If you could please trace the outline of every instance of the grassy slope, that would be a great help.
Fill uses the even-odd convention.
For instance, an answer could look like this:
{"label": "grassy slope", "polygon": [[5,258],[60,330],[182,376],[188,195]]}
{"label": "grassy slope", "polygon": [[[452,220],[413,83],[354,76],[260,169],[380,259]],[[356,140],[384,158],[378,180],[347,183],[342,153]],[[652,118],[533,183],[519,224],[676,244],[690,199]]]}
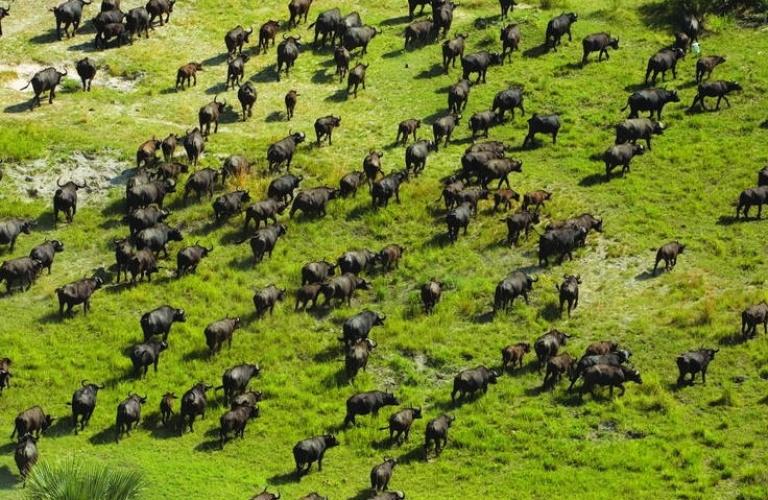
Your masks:
{"label": "grassy slope", "polygon": [[[2,353],[16,360],[14,386],[0,398],[0,415],[8,430],[17,411],[38,403],[62,418],[69,409],[63,405],[82,378],[108,382],[88,430],[76,437],[63,421],[39,444],[42,457],[55,459],[71,453],[144,470],[151,485],[148,497],[241,497],[268,484],[291,499],[314,489],[339,499],[365,492],[369,468],[388,454],[403,459],[390,486],[417,498],[568,496],[700,497],[767,496],[766,443],[756,437],[763,429],[767,348],[763,336],[747,345],[724,346],[713,364],[708,385],[675,392],[675,354],[701,344],[716,345],[735,333],[739,310],[762,297],[764,241],[762,223],[718,224],[740,189],[754,184],[755,171],[765,160],[765,133],[756,126],[765,117],[768,68],[762,62],[768,44],[762,35],[726,23],[703,41],[704,51],[724,54],[729,60],[715,76],[739,80],[746,90],[732,99],[733,109],[689,116],[683,111],[693,97],[693,61],[686,58],[671,88],[680,88],[684,103],[666,108],[667,131],[652,153],[636,160],[631,175],[606,184],[592,182],[603,167],[589,158],[609,145],[628,91],[640,80],[647,56],[670,39],[664,26],[647,27],[638,12],[642,2],[588,2],[570,5],[580,13],[574,36],[607,29],[620,35],[622,46],[607,63],[577,69],[581,45],[575,41],[544,57],[514,57],[513,64],[490,69],[487,85],[474,86],[465,117],[488,106],[495,92],[514,82],[525,86],[527,111],[560,111],[565,122],[560,144],[517,153],[526,165],[513,182],[518,190],[546,188],[557,193],[544,212],[558,219],[590,210],[605,216],[606,233],[593,238],[573,262],[541,272],[530,307],[517,303],[511,313],[487,320],[494,284],[508,271],[535,264],[533,240],[514,251],[499,245],[506,229],[485,209],[455,247],[443,247],[444,227],[435,203],[440,177],[455,168],[468,139],[463,125],[455,144],[430,158],[425,175],[403,187],[403,204],[373,213],[366,195],[332,204],[326,220],[295,220],[271,260],[251,269],[246,248],[232,245],[240,220],[213,229],[207,202],[184,209],[172,197],[173,219],[189,237],[218,247],[196,274],[179,281],[164,277],[131,290],[104,291],[95,296],[92,315],[58,322],[53,289],[113,260],[109,240],[126,232],[119,224],[122,189],[114,189],[106,203],[88,202],[72,225],[51,229],[49,201],[25,200],[3,181],[1,215],[38,216],[46,235],[66,242],[51,277],[43,276],[29,293],[2,299]],[[49,155],[53,165],[74,150],[119,152],[129,165],[138,144],[150,136],[182,131],[196,121],[196,109],[219,91],[225,75],[222,36],[233,25],[286,17],[282,0],[247,9],[242,2],[202,0],[180,3],[169,25],[131,47],[90,54],[117,75],[145,72],[135,91],[62,92],[53,106],[18,112],[28,95],[1,87],[0,157],[24,160]],[[385,171],[401,167],[403,150],[388,146],[401,118],[437,116],[445,107],[447,86],[457,78],[435,70],[440,45],[401,53],[402,1],[355,3],[365,20],[386,30],[370,45],[368,89],[347,101],[331,77],[330,54],[302,53],[292,76],[276,84],[272,75],[274,52],[256,57],[247,67],[261,94],[252,121],[224,124],[210,141],[203,165],[218,166],[222,156],[241,152],[263,165],[265,146],[291,129],[311,132],[314,118],[332,113],[344,116],[332,148],[302,147],[294,162],[307,178],[305,185],[334,184],[342,173],[357,168],[367,149],[386,147]],[[578,354],[589,341],[616,337],[632,349],[646,384],[629,387],[625,398],[578,404],[562,390],[538,394],[539,376],[528,372],[503,378],[486,396],[454,410],[447,404],[452,375],[463,367],[499,363],[499,348],[512,341],[531,340],[553,325],[580,336],[567,351]],[[374,291],[361,294],[353,306],[317,316],[291,313],[292,299],[264,321],[251,320],[251,290],[272,282],[295,289],[301,264],[311,259],[332,258],[352,247],[380,247],[391,241],[409,248],[400,271],[374,277]],[[392,387],[404,403],[425,406],[428,419],[446,410],[458,416],[448,449],[439,460],[425,464],[419,451],[425,421],[419,422],[409,444],[392,451],[381,444],[388,411],[341,435],[342,446],[329,452],[325,469],[294,484],[285,476],[293,467],[290,448],[298,439],[325,431],[342,421],[344,400],[355,391]],[[180,394],[197,380],[217,381],[225,368],[246,359],[260,361],[265,371],[254,387],[266,392],[262,418],[249,426],[245,440],[230,443],[223,452],[211,445],[221,408],[212,408],[195,433],[177,437],[157,428],[155,411],[161,394],[170,389]],[[89,49],[92,34],[52,43],[50,14],[21,2],[6,22],[2,48],[7,63],[70,63]],[[141,382],[123,376],[131,365],[122,351],[140,338],[139,314],[167,301],[188,310],[189,322],[175,327],[158,373]],[[380,344],[368,368],[352,386],[339,382],[340,356],[335,338],[341,321],[364,306],[387,313],[387,325],[373,334]],[[130,391],[149,394],[147,425],[118,446],[112,442],[114,407]],[[234,349],[209,360],[201,331],[209,322],[236,313],[249,321],[236,335]],[[556,318],[554,285],[565,271],[583,275],[582,304],[571,320]],[[644,280],[655,247],[674,237],[690,244],[675,273]],[[416,285],[433,275],[445,279],[451,288],[431,318],[419,313]],[[524,50],[539,45],[547,19],[558,12],[527,9],[514,12],[522,24]],[[201,57],[208,65],[195,90],[171,92],[175,67]],[[496,19],[496,2],[466,1],[456,13],[455,30],[468,31],[478,17]],[[303,93],[294,122],[266,119],[282,109],[282,96],[289,87]],[[0,480],[12,497],[17,490],[11,443],[2,446]],[[520,144],[526,130],[521,118],[492,130],[492,138]],[[472,31],[468,50],[497,47],[498,23],[483,31]],[[20,238],[15,255],[24,255],[44,234]],[[268,180],[257,175],[245,182],[252,193],[262,193]]]}

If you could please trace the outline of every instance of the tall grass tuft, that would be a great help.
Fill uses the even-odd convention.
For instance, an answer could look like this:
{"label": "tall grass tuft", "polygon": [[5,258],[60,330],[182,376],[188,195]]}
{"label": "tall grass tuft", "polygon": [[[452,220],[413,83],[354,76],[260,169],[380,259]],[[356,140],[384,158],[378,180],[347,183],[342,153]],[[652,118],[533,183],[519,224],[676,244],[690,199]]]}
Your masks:
{"label": "tall grass tuft", "polygon": [[90,500],[94,499],[113,500],[129,500],[139,498],[143,487],[143,474],[138,471],[117,469],[93,462],[85,462],[71,458],[53,464],[46,462],[39,463],[33,470],[27,482],[28,497],[32,500]]}

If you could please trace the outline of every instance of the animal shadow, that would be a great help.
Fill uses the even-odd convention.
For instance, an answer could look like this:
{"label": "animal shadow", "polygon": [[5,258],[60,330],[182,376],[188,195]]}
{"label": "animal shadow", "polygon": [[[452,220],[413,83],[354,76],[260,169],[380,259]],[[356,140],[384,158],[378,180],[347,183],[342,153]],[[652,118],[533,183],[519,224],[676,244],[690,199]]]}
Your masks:
{"label": "animal shadow", "polygon": [[270,123],[276,122],[283,121],[287,118],[286,117],[281,111],[273,111],[265,118],[265,122]]}
{"label": "animal shadow", "polygon": [[31,111],[31,100],[20,103],[14,104],[7,106],[3,109],[4,113],[20,113],[26,111]]}
{"label": "animal shadow", "polygon": [[348,91],[344,88],[345,89],[339,89],[334,93],[329,95],[324,98],[325,101],[334,102],[342,102],[346,101],[349,97]]}
{"label": "animal shadow", "polygon": [[641,272],[637,275],[635,276],[635,280],[640,281],[645,281],[653,279],[657,277],[657,275],[653,273],[652,269],[648,270],[645,270]]}
{"label": "animal shadow", "polygon": [[395,17],[387,19],[379,23],[380,26],[391,26],[405,23],[409,21],[409,17],[406,15],[403,16]]}
{"label": "animal shadow", "polygon": [[16,476],[13,475],[10,468],[6,465],[0,467],[0,489],[12,489],[19,481]]}
{"label": "animal shadow", "polygon": [[[117,429],[115,425],[112,425],[104,429],[93,435],[89,439],[89,443],[96,445],[103,445],[108,444],[115,443]],[[122,440],[128,437],[124,434]]]}
{"label": "animal shadow", "polygon": [[202,67],[217,65],[222,63],[226,61],[229,55],[225,53],[222,53],[204,60],[200,63],[204,66]]}
{"label": "animal shadow", "polygon": [[163,424],[161,420],[163,416],[158,412],[154,412],[145,417],[141,424],[141,428],[150,431],[151,437],[159,439],[168,439],[179,436],[177,424],[177,419],[172,416],[169,424]]}
{"label": "animal shadow", "polygon": [[218,439],[209,439],[198,444],[194,449],[195,451],[200,452],[210,453],[216,451],[221,451],[220,440]]}
{"label": "animal shadow", "polygon": [[320,69],[315,72],[311,78],[312,83],[320,84],[324,84],[331,83],[335,80],[335,75],[327,73],[325,69]]}
{"label": "animal shadow", "polygon": [[486,324],[493,321],[495,317],[496,311],[490,310],[480,313],[476,314],[471,320],[475,323],[482,324]]}
{"label": "animal shadow", "polygon": [[558,304],[553,302],[548,302],[545,306],[541,311],[541,316],[548,321],[553,321],[557,319],[561,318],[562,315]]}
{"label": "animal shadow", "polygon": [[73,434],[74,432],[71,419],[66,416],[57,418],[54,422],[45,432],[45,437],[60,437],[66,435]]}
{"label": "animal shadow", "polygon": [[338,345],[329,346],[315,354],[312,358],[314,362],[323,363],[332,361],[341,356],[341,351]]}
{"label": "animal shadow", "polygon": [[423,447],[417,446],[406,453],[397,457],[398,464],[407,464],[416,461],[422,461],[426,459]]}
{"label": "animal shadow", "polygon": [[208,88],[204,92],[205,94],[210,95],[216,95],[224,93],[228,91],[227,85],[225,83],[219,82]]}
{"label": "animal shadow", "polygon": [[641,84],[629,84],[624,87],[625,92],[635,92],[641,90],[642,90],[648,87],[649,86],[643,83],[639,83]]}
{"label": "animal shadow", "polygon": [[[98,50],[94,45],[92,40],[88,40],[83,42],[76,45],[69,46],[67,49],[68,51],[91,52],[95,52]],[[117,43],[115,40],[114,45],[110,45],[106,48],[117,48]]]}
{"label": "animal shadow", "polygon": [[292,471],[275,475],[269,478],[268,479],[269,484],[276,486],[283,485],[296,482],[300,482],[300,475],[298,478],[293,470]]}
{"label": "animal shadow", "polygon": [[445,74],[445,72],[441,64],[435,63],[428,69],[424,70],[417,74],[414,78],[417,79],[428,79]]}
{"label": "animal shadow", "polygon": [[201,348],[184,354],[183,359],[186,362],[208,359],[210,358],[210,351],[207,349],[203,349]]}
{"label": "animal shadow", "polygon": [[547,44],[542,44],[537,46],[530,48],[522,52],[523,57],[530,58],[536,58],[541,57],[545,55],[549,52],[549,48]]}

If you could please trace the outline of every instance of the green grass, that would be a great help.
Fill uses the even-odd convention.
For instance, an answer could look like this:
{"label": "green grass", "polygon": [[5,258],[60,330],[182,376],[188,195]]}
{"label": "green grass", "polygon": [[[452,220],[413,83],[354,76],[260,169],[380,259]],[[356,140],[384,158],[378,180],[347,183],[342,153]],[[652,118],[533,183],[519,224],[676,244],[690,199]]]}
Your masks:
{"label": "green grass", "polygon": [[[388,455],[402,459],[389,486],[413,498],[608,497],[765,498],[768,494],[764,432],[768,345],[763,334],[746,344],[728,344],[738,328],[740,310],[764,297],[766,247],[763,222],[726,224],[739,191],[755,184],[756,171],[766,162],[766,131],[759,128],[768,105],[767,40],[762,32],[740,28],[733,19],[712,20],[717,29],[702,40],[703,53],[727,56],[713,78],[738,80],[745,89],[718,113],[685,114],[695,92],[693,59],[687,57],[667,87],[679,89],[683,102],[664,109],[667,130],[624,178],[594,182],[604,167],[590,158],[610,145],[627,96],[641,81],[648,56],[671,40],[670,28],[648,17],[647,2],[589,0],[516,10],[511,17],[521,23],[524,51],[540,45],[547,20],[565,9],[579,12],[572,42],[542,57],[513,56],[513,63],[490,69],[487,84],[475,86],[454,144],[430,157],[424,175],[402,186],[402,204],[372,212],[367,195],[331,203],[325,220],[294,219],[271,259],[251,268],[249,248],[231,243],[240,230],[241,218],[214,228],[209,202],[184,206],[171,195],[172,223],[182,227],[187,240],[217,247],[194,276],[172,279],[173,258],[154,283],[96,293],[91,314],[59,322],[54,288],[114,262],[110,241],[128,231],[121,225],[123,186],[83,201],[74,223],[53,228],[49,198],[31,198],[7,175],[0,184],[0,216],[27,216],[40,221],[35,234],[21,237],[13,254],[3,249],[2,259],[24,255],[45,237],[63,239],[67,251],[57,256],[52,276],[43,275],[29,292],[1,298],[0,354],[15,360],[13,386],[0,397],[0,420],[9,432],[16,413],[37,403],[61,419],[38,444],[42,461],[84,456],[113,467],[143,472],[147,498],[241,498],[267,487],[293,499],[314,490],[334,498],[365,497],[370,468]],[[132,167],[136,147],[151,136],[182,132],[196,123],[198,109],[218,92],[236,104],[235,92],[224,92],[223,35],[230,27],[286,18],[285,2],[180,1],[169,25],[128,47],[88,53],[113,77],[141,75],[129,92],[102,87],[97,79],[88,95],[68,83],[52,105],[26,111],[29,94],[7,89],[5,72],[0,72],[0,155],[9,173],[41,158],[59,172],[75,150]],[[218,167],[228,154],[243,154],[257,162],[257,172],[243,183],[257,200],[266,190],[265,147],[292,129],[312,134],[313,120],[328,113],[343,116],[332,147],[301,146],[294,162],[306,186],[335,185],[342,174],[358,168],[369,148],[383,149],[385,171],[403,168],[403,149],[391,146],[399,120],[436,117],[446,108],[446,90],[461,71],[439,72],[440,44],[402,52],[404,0],[346,4],[384,31],[369,46],[367,88],[348,100],[332,76],[331,52],[303,52],[290,76],[277,83],[273,77],[274,49],[246,64],[260,94],[250,121],[224,123],[210,140],[201,166]],[[521,145],[530,113],[560,112],[565,123],[557,144],[511,154],[524,160],[523,172],[511,179],[516,190],[549,189],[556,194],[544,211],[548,219],[561,219],[589,211],[605,218],[605,233],[592,236],[571,262],[541,270],[529,307],[518,302],[509,313],[488,317],[494,286],[507,272],[536,265],[535,237],[514,250],[499,244],[507,231],[485,203],[458,244],[445,247],[439,179],[456,169],[469,140],[465,121],[510,83],[525,86],[527,115],[493,129],[490,138]],[[645,384],[628,386],[624,398],[576,401],[562,388],[539,394],[540,376],[530,371],[503,377],[485,396],[456,408],[449,406],[451,379],[460,369],[482,364],[498,366],[501,346],[535,338],[553,326],[578,335],[566,350],[576,356],[590,342],[613,337],[631,349]],[[277,308],[274,316],[255,321],[251,301],[254,289],[273,283],[295,290],[305,261],[335,258],[348,249],[368,247],[376,250],[394,241],[408,248],[399,271],[373,275],[373,290],[361,293],[351,306],[316,315],[293,313],[293,298]],[[245,440],[230,441],[222,452],[215,444],[221,406],[213,406],[194,433],[180,437],[159,428],[157,406],[164,391],[180,394],[200,379],[216,384],[225,368],[244,361],[259,361],[264,371],[252,387],[265,392],[261,418],[249,424]],[[297,440],[335,428],[344,417],[344,400],[357,391],[391,388],[405,405],[423,405],[426,419],[417,423],[409,443],[393,450],[382,445],[389,407],[376,418],[360,418],[360,427],[339,433],[341,446],[328,452],[323,469],[293,483],[291,447]],[[51,37],[52,15],[40,6],[16,5],[14,15],[4,20],[3,64],[72,64],[90,50],[93,33],[55,43]],[[131,366],[124,349],[140,340],[139,315],[165,302],[187,309],[188,322],[175,326],[158,372],[141,381],[125,376]],[[341,381],[342,355],[336,340],[342,320],[366,306],[386,313],[387,323],[372,334],[379,344],[365,372],[352,385]],[[471,0],[457,8],[453,31],[471,31],[467,51],[498,48],[497,3]],[[675,355],[702,344],[722,347],[710,369],[707,385],[675,390]],[[76,436],[69,426],[66,403],[82,378],[107,384],[88,429]],[[114,408],[130,391],[149,395],[143,426],[118,445],[113,442]],[[426,420],[447,411],[457,415],[448,447],[439,459],[425,463],[420,450]],[[239,314],[247,325],[236,333],[233,349],[208,359],[202,331],[209,322]],[[603,29],[619,36],[622,44],[609,61],[578,68],[581,37]],[[554,315],[557,282],[564,273],[580,273],[583,279],[581,304],[570,320]],[[646,280],[656,247],[674,238],[689,245],[674,272]],[[421,314],[417,287],[432,276],[443,279],[449,287],[433,316]],[[0,496],[22,497],[10,440],[0,454]],[[176,67],[193,59],[207,64],[195,89],[173,92]],[[275,118],[290,87],[302,93],[293,122]],[[478,17],[492,21],[486,30],[473,28]],[[310,17],[332,5],[317,4]],[[303,24],[295,32],[311,37]]]}

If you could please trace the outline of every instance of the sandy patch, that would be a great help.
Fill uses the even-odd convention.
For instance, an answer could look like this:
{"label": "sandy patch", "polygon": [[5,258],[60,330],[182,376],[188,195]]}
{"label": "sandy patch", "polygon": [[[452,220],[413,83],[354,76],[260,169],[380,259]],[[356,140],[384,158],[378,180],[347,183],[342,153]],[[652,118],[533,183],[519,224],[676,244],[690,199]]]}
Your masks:
{"label": "sandy patch", "polygon": [[[10,65],[8,64],[0,64],[0,85],[11,90],[21,91],[21,89],[29,83],[34,74],[50,66],[51,65],[27,64]],[[132,75],[114,76],[110,74],[107,67],[100,66],[97,61],[98,70],[91,86],[96,87],[107,88],[126,92],[133,91],[143,78],[144,74],[140,73]],[[81,82],[74,68],[67,65],[68,76],[64,79],[73,80],[79,83]],[[58,70],[62,70],[61,65],[52,65]]]}
{"label": "sandy patch", "polygon": [[105,195],[108,189],[125,184],[128,178],[128,171],[134,166],[126,162],[119,162],[108,150],[99,155],[92,155],[79,152],[73,153],[65,160],[39,159],[26,162],[9,163],[3,164],[4,181],[14,184],[20,192],[26,194],[30,199],[37,198],[51,198],[57,188],[57,179],[61,179],[62,183],[72,180],[78,183],[87,182],[87,187],[79,191],[78,196],[83,199],[91,198]]}

